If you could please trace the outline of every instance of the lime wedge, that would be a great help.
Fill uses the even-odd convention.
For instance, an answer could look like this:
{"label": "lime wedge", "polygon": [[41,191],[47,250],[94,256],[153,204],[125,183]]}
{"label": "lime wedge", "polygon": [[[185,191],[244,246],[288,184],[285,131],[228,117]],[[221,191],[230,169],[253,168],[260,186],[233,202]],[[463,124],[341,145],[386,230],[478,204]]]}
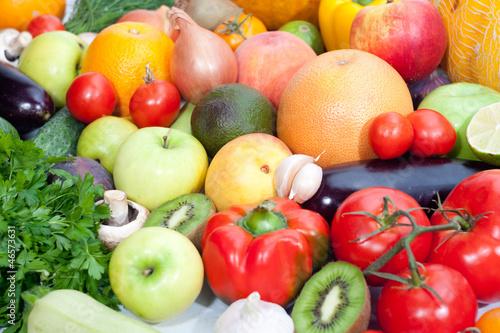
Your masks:
{"label": "lime wedge", "polygon": [[467,128],[466,137],[472,152],[482,161],[490,164],[500,166],[500,103],[495,103],[480,109],[472,118]]}

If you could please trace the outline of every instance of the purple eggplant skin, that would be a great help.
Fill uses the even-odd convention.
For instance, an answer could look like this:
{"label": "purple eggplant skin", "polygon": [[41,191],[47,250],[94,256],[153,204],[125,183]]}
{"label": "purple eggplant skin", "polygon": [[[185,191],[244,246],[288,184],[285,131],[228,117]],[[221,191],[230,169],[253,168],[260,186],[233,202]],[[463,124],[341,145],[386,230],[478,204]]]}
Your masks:
{"label": "purple eggplant skin", "polygon": [[4,62],[0,61],[0,116],[5,119],[15,127],[20,134],[26,134],[40,127],[46,122],[55,114],[56,110],[55,106],[51,97],[43,88],[26,75],[16,68]]}
{"label": "purple eggplant skin", "polygon": [[[104,190],[111,190],[115,189],[113,178],[110,172],[106,169],[98,162],[92,159],[85,157],[68,155],[67,157],[71,158],[74,160],[64,161],[56,164],[51,168],[64,170],[75,176],[79,175],[82,179],[88,172],[93,178],[94,176],[93,185],[95,186],[99,184],[102,184]],[[51,183],[60,178],[53,174],[49,173],[48,178],[48,182]]]}
{"label": "purple eggplant skin", "polygon": [[322,182],[316,194],[302,205],[305,208],[319,212],[330,224],[338,207],[350,194],[365,188],[379,186],[395,188],[412,196],[423,208],[432,208],[426,212],[430,217],[434,211],[432,209],[436,209],[438,194],[442,202],[457,184],[472,174],[485,170],[495,168],[495,166],[478,161],[444,158],[419,158],[409,155],[389,160],[376,159],[350,162],[334,165],[324,169]]}

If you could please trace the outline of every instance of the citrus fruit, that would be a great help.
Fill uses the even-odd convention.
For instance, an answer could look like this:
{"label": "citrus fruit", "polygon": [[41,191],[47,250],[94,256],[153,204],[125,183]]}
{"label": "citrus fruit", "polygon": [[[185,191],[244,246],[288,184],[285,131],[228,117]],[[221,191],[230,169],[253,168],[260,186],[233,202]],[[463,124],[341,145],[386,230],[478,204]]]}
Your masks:
{"label": "citrus fruit", "polygon": [[61,0],[0,0],[0,29],[9,28],[13,28],[19,31],[26,31],[29,24],[34,17],[44,14],[50,14],[62,19],[64,15],[66,7],[66,0]]}
{"label": "citrus fruit", "polygon": [[205,181],[205,193],[214,203],[218,211],[225,210],[233,205],[246,204],[257,204],[270,197],[278,196],[274,184],[274,175],[277,167],[282,160],[291,155],[289,148],[275,136],[263,133],[250,133],[233,139],[221,148],[214,157],[209,165]]}
{"label": "citrus fruit", "polygon": [[481,333],[496,333],[500,332],[500,307],[493,308],[488,310],[480,316],[475,325],[475,327],[480,329]]}
{"label": "citrus fruit", "polygon": [[301,20],[294,20],[296,21],[291,21],[282,26],[278,30],[282,31],[286,31],[291,33],[297,36],[306,42],[315,52],[318,55],[324,52],[324,45],[323,40],[321,34],[319,30],[316,26],[309,22]]}
{"label": "citrus fruit", "polygon": [[304,65],[291,79],[283,92],[277,116],[277,136],[295,153],[317,156],[324,151],[317,163],[324,168],[334,164],[365,159],[377,158],[369,144],[368,132],[372,120],[381,113],[396,112],[406,116],[413,111],[413,107],[411,95],[406,84],[397,71],[381,58],[360,50],[344,49],[323,53]]}
{"label": "citrus fruit", "polygon": [[129,102],[136,89],[144,83],[143,77],[146,71],[146,65],[148,64],[155,78],[172,82],[170,71],[170,59],[174,43],[167,35],[158,29],[148,24],[136,22],[121,22],[109,26],[100,32],[89,46],[83,58],[81,72],[99,72],[105,75],[114,85],[117,96],[117,104],[114,116],[129,116]]}
{"label": "citrus fruit", "polygon": [[245,134],[254,133],[265,133],[273,135],[276,133],[276,111],[267,97],[262,93],[256,89],[247,85],[238,83],[232,83],[218,86],[209,91],[196,105],[191,116],[191,126],[192,134],[200,141],[207,151],[208,157],[214,157],[221,147],[233,139]]}
{"label": "citrus fruit", "polygon": [[473,153],[482,161],[490,164],[500,166],[500,103],[495,103],[479,109],[477,113],[472,118],[467,128],[466,137],[469,145]]}
{"label": "citrus fruit", "polygon": [[235,4],[244,9],[246,13],[250,13],[256,16],[264,23],[268,30],[276,30],[284,24],[293,20],[304,20],[312,23],[316,25],[318,24],[318,13],[320,0],[275,0],[271,1],[253,0],[230,0]]}

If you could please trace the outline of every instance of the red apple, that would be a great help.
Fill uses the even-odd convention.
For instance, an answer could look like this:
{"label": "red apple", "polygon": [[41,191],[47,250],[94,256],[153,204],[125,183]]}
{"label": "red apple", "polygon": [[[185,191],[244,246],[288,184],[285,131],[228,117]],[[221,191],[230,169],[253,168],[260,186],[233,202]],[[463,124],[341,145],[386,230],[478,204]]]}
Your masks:
{"label": "red apple", "polygon": [[304,41],[300,38],[293,34],[285,31],[269,31],[252,36],[245,41],[236,49],[235,54],[238,66],[238,71],[237,82],[249,85],[255,88],[264,94],[272,103],[275,108],[278,109],[279,102],[286,85],[291,78],[303,65],[317,56],[313,49]]}
{"label": "red apple", "polygon": [[438,66],[444,54],[447,41],[444,23],[438,11],[429,0],[402,0],[398,1],[388,0],[386,4],[374,6],[366,6],[357,13],[352,24],[350,34],[350,48],[369,52],[378,56],[386,61],[395,68],[407,83],[418,81],[430,75]]}

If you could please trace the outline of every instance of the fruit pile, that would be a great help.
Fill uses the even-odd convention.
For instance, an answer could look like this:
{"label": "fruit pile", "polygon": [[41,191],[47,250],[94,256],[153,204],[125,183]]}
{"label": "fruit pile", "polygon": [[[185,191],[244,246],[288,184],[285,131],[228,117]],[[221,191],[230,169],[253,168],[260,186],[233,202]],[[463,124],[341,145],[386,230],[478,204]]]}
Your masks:
{"label": "fruit pile", "polygon": [[158,332],[188,313],[208,293],[222,308],[202,329],[217,332],[420,332],[500,332],[500,149],[499,16],[500,4],[491,0],[456,1],[448,0],[295,0],[291,1],[207,0],[106,1],[102,0],[0,0],[0,324],[1,332]]}

